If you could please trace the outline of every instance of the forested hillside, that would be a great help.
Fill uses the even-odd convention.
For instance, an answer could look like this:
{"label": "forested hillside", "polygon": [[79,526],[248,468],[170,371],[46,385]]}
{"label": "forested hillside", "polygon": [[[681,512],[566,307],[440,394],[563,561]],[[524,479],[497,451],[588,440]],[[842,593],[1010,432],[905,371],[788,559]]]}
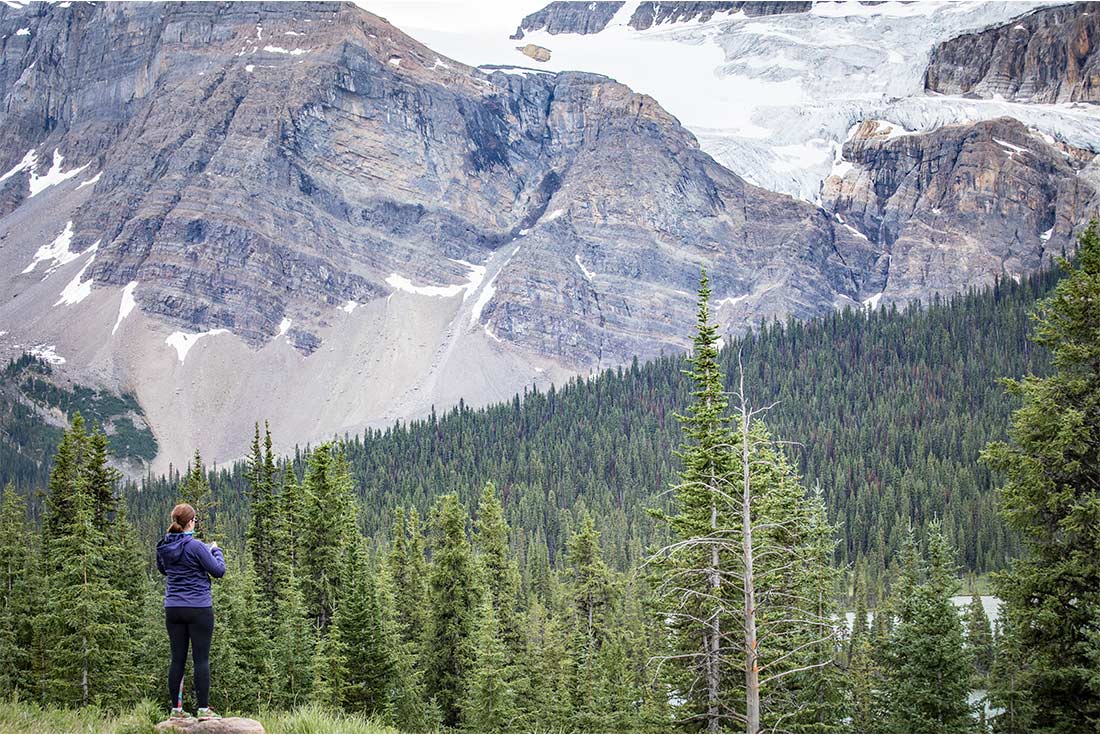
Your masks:
{"label": "forested hillside", "polygon": [[[1030,308],[1057,281],[1058,272],[1048,271],[1018,283],[1008,279],[991,288],[900,310],[845,311],[817,320],[766,325],[745,340],[731,340],[720,354],[724,374],[731,380],[741,347],[750,395],[757,405],[776,404],[765,418],[776,436],[791,443],[785,449],[809,487],[820,486],[841,539],[838,562],[846,564],[863,555],[875,585],[911,521],[919,528],[938,517],[964,568],[980,572],[1001,567],[1016,549],[996,514],[989,471],[976,460],[986,442],[1003,437],[1012,405],[998,378],[1047,371],[1046,357],[1027,341]],[[585,508],[597,519],[612,565],[625,570],[665,532],[645,511],[666,506],[679,463],[673,453],[681,438],[675,415],[687,403],[688,389],[682,356],[670,356],[572,382],[559,390],[528,392],[509,402],[477,410],[461,406],[440,416],[344,439],[344,449],[362,506],[361,526],[370,536],[391,526],[394,506],[413,506],[424,514],[438,495],[452,491],[469,503],[489,480],[499,488],[521,560],[533,544],[555,561]],[[175,496],[174,481],[151,479],[127,490],[138,519],[161,519]],[[214,493],[239,524],[245,523],[244,464],[210,472]],[[297,478],[304,474],[301,456],[292,460]]]}

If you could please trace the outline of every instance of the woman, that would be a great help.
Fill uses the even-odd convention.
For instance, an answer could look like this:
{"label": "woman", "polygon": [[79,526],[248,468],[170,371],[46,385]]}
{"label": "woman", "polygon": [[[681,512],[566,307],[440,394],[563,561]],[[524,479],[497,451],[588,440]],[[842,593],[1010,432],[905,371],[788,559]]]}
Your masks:
{"label": "woman", "polygon": [[194,668],[194,684],[198,707],[197,715],[200,720],[220,717],[209,706],[210,667],[209,656],[214,623],[210,576],[222,578],[226,570],[223,554],[215,542],[208,546],[193,537],[196,515],[194,508],[187,503],[174,506],[171,515],[171,524],[164,538],[157,545],[157,566],[159,571],[167,576],[165,603],[165,619],[171,646],[171,661],[168,677],[169,698],[172,702],[171,718],[190,718],[182,706],[182,686],[189,642],[191,646]]}

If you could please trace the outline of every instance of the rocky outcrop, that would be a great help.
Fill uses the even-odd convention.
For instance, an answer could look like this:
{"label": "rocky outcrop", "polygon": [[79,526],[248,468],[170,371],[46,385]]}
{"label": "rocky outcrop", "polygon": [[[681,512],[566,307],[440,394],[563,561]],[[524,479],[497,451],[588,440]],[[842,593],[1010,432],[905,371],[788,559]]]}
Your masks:
{"label": "rocky outcrop", "polygon": [[731,14],[741,12],[749,16],[759,16],[807,12],[812,6],[812,2],[777,2],[729,1],[723,2],[686,0],[678,2],[641,2],[630,18],[629,25],[637,30],[645,30],[655,25],[690,21],[707,22],[717,13]]}
{"label": "rocky outcrop", "polygon": [[1100,54],[1096,51],[1100,40],[1100,2],[1082,2],[1036,11],[997,27],[955,38],[939,45],[933,52],[925,77],[926,90],[945,94],[975,96],[985,98],[1000,96],[1010,100],[1039,103],[1086,101],[1100,102]]}
{"label": "rocky outcrop", "polygon": [[226,718],[206,719],[201,720],[196,718],[178,719],[171,719],[160,722],[156,727],[157,732],[164,733],[209,734],[232,733],[253,734],[261,734],[265,732],[263,726],[256,720],[238,717],[224,717]]}
{"label": "rocky outcrop", "polygon": [[590,34],[602,31],[615,14],[625,4],[621,0],[612,2],[606,1],[590,2],[574,0],[556,0],[538,11],[523,18],[515,33],[510,37],[514,40],[522,39],[526,32],[544,30],[551,34]]}
{"label": "rocky outcrop", "polygon": [[842,149],[842,158],[823,187],[823,206],[833,212],[838,224],[858,231],[882,246],[883,300],[890,302],[922,298],[934,291],[950,292],[989,281],[1002,273],[1016,277],[1039,268],[1049,256],[1072,248],[1072,232],[1096,210],[1091,201],[1096,192],[1078,173],[1091,154],[1051,144],[1010,117],[972,124],[948,126],[924,133],[909,133],[890,123],[868,120],[857,126]]}
{"label": "rocky outcrop", "polygon": [[[691,21],[706,22],[718,14],[730,14],[742,12],[749,16],[756,16],[806,12],[812,7],[812,2],[736,1],[724,0],[653,2],[647,0],[638,4],[629,18],[628,25],[637,30],[644,30],[656,25]],[[623,7],[624,2],[603,0],[595,2],[556,1],[525,17],[511,39],[522,39],[526,32],[543,30],[551,34],[594,34],[604,30],[613,17]]]}
{"label": "rocky outcrop", "polygon": [[551,57],[551,52],[544,47],[533,44],[527,44],[524,46],[516,48],[523,54],[536,61],[543,62],[549,61]]}

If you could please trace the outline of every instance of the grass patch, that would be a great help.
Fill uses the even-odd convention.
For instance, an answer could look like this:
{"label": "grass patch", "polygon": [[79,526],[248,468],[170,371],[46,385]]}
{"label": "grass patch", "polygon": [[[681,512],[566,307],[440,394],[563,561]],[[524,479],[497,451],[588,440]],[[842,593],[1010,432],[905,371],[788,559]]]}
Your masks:
{"label": "grass patch", "polygon": [[[0,700],[0,733],[153,733],[157,723],[167,718],[168,713],[165,708],[151,701],[144,701],[124,712],[114,713],[97,706],[74,709],[43,706],[37,703],[14,700]],[[226,715],[248,717],[261,721],[267,733],[392,733],[397,732],[374,718],[332,711],[315,705],[303,705],[291,711],[264,711],[260,715],[231,712]]]}
{"label": "grass patch", "polygon": [[165,711],[153,702],[144,701],[124,713],[113,713],[97,706],[74,709],[43,706],[37,703],[8,700],[2,700],[0,704],[0,732],[7,733],[153,733],[158,722],[166,717]]}

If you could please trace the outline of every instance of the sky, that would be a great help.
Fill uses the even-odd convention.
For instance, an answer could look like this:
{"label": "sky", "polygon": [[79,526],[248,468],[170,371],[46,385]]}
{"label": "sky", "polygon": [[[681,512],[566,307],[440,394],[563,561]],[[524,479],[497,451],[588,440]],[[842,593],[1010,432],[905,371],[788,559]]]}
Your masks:
{"label": "sky", "polygon": [[464,32],[490,30],[507,30],[509,34],[513,32],[523,17],[545,6],[549,0],[355,0],[358,5],[385,18],[402,30],[425,29],[443,32]]}

